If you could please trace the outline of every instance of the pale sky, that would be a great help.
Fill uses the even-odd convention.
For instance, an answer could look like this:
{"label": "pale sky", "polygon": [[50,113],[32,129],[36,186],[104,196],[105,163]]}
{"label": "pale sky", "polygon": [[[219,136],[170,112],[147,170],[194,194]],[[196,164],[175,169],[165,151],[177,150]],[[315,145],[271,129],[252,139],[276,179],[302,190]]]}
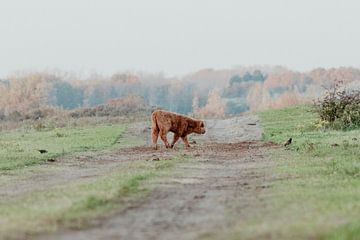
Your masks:
{"label": "pale sky", "polygon": [[108,74],[118,71],[130,70],[135,71],[163,72],[169,75],[180,75],[203,68],[222,68],[237,65],[252,65],[256,64],[283,65],[292,69],[304,71],[317,67],[360,66],[360,1],[355,0],[175,0],[32,0],[0,0],[0,77],[4,77],[16,70],[41,70],[49,68],[79,71],[97,71]]}

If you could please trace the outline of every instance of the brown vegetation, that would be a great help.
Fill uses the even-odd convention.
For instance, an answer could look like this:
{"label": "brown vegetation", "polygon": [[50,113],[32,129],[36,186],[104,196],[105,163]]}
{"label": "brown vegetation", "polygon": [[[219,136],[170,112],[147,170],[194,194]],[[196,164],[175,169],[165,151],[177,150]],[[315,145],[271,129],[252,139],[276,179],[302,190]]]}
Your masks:
{"label": "brown vegetation", "polygon": [[[224,117],[225,113],[224,105],[223,105],[219,92],[216,90],[212,90],[209,94],[208,99],[206,105],[202,108],[194,108],[194,115],[202,117]],[[196,104],[196,98],[194,101],[195,101]]]}
{"label": "brown vegetation", "polygon": [[324,69],[320,68],[306,73],[296,72],[280,67],[255,66],[257,67],[238,67],[220,70],[206,69],[187,75],[180,79],[166,78],[162,74],[126,73],[117,73],[108,77],[97,74],[92,74],[84,77],[75,74],[56,71],[48,72],[24,72],[15,74],[5,79],[0,79],[0,120],[22,121],[28,119],[37,120],[61,113],[63,115],[65,110],[70,110],[70,115],[74,117],[85,116],[115,116],[146,111],[154,105],[170,111],[204,117],[222,117],[227,114],[237,114],[247,111],[257,111],[269,108],[279,108],[312,101],[324,93],[324,87],[329,87],[340,78],[349,89],[359,88],[360,70],[355,68],[340,68]]}

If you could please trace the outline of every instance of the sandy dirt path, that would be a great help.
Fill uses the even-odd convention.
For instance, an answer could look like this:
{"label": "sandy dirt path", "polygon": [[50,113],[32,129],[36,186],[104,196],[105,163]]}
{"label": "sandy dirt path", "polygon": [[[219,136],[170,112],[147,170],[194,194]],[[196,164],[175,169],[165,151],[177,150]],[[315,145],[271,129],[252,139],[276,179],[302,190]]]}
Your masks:
{"label": "sandy dirt path", "polygon": [[[188,156],[192,159],[176,166],[173,176],[159,179],[150,183],[155,190],[144,199],[137,200],[131,203],[128,208],[114,213],[107,218],[96,221],[89,228],[77,230],[67,229],[62,229],[50,235],[41,236],[40,239],[192,239],[205,238],[219,234],[227,229],[231,229],[235,222],[244,221],[262,204],[259,194],[270,186],[272,178],[271,169],[272,164],[267,155],[268,149],[274,146],[261,142],[261,129],[256,118],[252,115],[228,119],[207,121],[208,130],[206,135],[191,137],[197,143],[190,149],[183,149],[179,144],[175,150],[162,149],[155,151],[148,147],[126,148],[118,151],[122,156],[121,161],[134,160],[142,160],[156,156],[162,159],[182,154]],[[145,127],[138,133],[149,135],[149,130]]]}

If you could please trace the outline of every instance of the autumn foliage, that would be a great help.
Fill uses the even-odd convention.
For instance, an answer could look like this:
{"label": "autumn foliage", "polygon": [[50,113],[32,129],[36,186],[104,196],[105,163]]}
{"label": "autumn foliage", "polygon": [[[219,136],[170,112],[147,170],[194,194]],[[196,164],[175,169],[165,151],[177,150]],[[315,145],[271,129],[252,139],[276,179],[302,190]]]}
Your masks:
{"label": "autumn foliage", "polygon": [[248,111],[258,111],[270,108],[280,108],[293,105],[311,102],[323,94],[325,89],[333,85],[340,78],[349,89],[359,88],[360,70],[356,68],[348,68],[316,69],[312,71],[303,73],[289,70],[283,67],[255,66],[253,67],[236,67],[229,69],[206,69],[186,75],[181,78],[169,78],[161,74],[137,73],[116,73],[110,76],[106,76],[94,73],[83,76],[79,74],[69,73],[59,71],[37,72],[25,72],[14,74],[6,78],[0,79],[0,119],[18,120],[43,118],[62,111],[68,111],[75,112],[79,109],[86,110],[90,115],[127,114],[157,107],[167,110],[184,114],[193,114],[205,117],[222,117],[228,114],[233,115]]}
{"label": "autumn foliage", "polygon": [[225,110],[222,100],[218,91],[216,90],[212,90],[209,94],[207,102],[205,106],[201,108],[195,108],[194,114],[203,118],[204,117],[224,117],[225,115]]}

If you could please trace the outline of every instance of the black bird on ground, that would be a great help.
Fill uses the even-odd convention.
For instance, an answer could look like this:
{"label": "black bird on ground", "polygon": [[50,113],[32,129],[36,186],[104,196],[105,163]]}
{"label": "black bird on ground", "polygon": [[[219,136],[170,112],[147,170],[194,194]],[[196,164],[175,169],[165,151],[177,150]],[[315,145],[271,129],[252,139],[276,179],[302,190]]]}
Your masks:
{"label": "black bird on ground", "polygon": [[292,138],[289,138],[285,143],[284,145],[285,147],[290,145],[292,142]]}
{"label": "black bird on ground", "polygon": [[42,154],[49,152],[48,151],[43,149],[39,149],[36,151],[38,151]]}

